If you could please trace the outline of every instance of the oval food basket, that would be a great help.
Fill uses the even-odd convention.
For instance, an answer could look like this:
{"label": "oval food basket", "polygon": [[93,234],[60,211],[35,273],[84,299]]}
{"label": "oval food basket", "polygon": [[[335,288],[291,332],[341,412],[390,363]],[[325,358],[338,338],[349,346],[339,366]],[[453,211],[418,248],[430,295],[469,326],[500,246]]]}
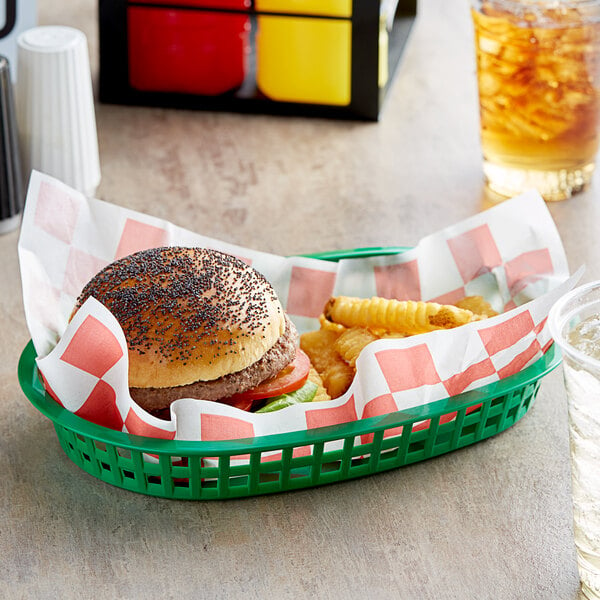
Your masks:
{"label": "oval food basket", "polygon": [[[62,407],[46,394],[38,375],[33,345],[30,341],[20,356],[18,375],[23,392],[34,406],[53,422],[60,444],[69,459],[88,473],[112,485],[139,493],[173,499],[207,500],[244,497],[311,487],[355,478],[400,467],[434,457],[483,440],[507,429],[524,416],[533,404],[542,378],[560,363],[561,358],[555,344],[535,363],[521,372],[486,386],[409,410],[311,430],[229,441],[193,442],[140,437],[102,427],[82,419]],[[402,252],[405,248],[370,248],[306,255],[327,260],[336,260]],[[328,442],[336,442],[339,449],[327,450]]]}

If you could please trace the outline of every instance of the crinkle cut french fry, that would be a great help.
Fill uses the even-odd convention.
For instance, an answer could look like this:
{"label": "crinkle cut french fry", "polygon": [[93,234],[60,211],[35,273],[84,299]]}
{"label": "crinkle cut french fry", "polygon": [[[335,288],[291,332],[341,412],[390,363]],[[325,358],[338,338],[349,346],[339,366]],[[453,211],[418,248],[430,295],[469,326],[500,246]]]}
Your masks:
{"label": "crinkle cut french fry", "polygon": [[402,301],[377,297],[365,299],[341,296],[331,298],[325,307],[324,312],[325,318],[348,327],[357,327],[380,328],[410,334],[424,333],[438,329],[456,327],[472,321],[474,315],[471,311],[448,305],[442,305],[433,302],[413,301]]}
{"label": "crinkle cut french fry", "polygon": [[373,341],[379,339],[379,337],[367,329],[360,327],[354,327],[345,330],[335,342],[335,349],[345,361],[353,367],[355,366],[358,356],[365,346]]}
{"label": "crinkle cut french fry", "polygon": [[308,355],[311,362],[322,378],[324,386],[331,398],[336,398],[344,393],[350,385],[356,371],[342,359],[335,349],[334,345],[341,333],[328,329],[321,329],[302,334],[300,338],[300,348]]}
{"label": "crinkle cut french fry", "polygon": [[497,316],[498,314],[492,307],[490,303],[485,300],[482,296],[476,295],[472,296],[467,296],[454,303],[457,307],[469,310],[474,313],[474,315],[486,318]]}
{"label": "crinkle cut french fry", "polygon": [[315,368],[311,366],[309,371],[308,380],[317,385],[317,390],[315,395],[312,401],[315,402],[326,401],[331,399],[324,386],[323,380]]}
{"label": "crinkle cut french fry", "polygon": [[[456,307],[452,305],[438,305],[439,309],[435,310],[431,310],[431,314],[427,314],[427,321],[432,328],[450,329],[471,322],[474,316],[472,312],[467,310]],[[423,303],[427,306],[435,303]]]}
{"label": "crinkle cut french fry", "polygon": [[321,329],[329,329],[334,331],[338,333],[343,333],[347,328],[339,323],[335,323],[325,318],[324,314],[319,315],[319,322]]}
{"label": "crinkle cut french fry", "polygon": [[330,364],[325,370],[322,375],[324,385],[332,399],[337,398],[347,391],[351,384],[355,374],[355,369],[349,365],[339,357],[336,361]]}
{"label": "crinkle cut french fry", "polygon": [[321,375],[326,368],[337,356],[334,346],[335,342],[340,337],[340,333],[332,329],[321,329],[304,333],[300,337],[300,348],[309,356],[311,363]]}

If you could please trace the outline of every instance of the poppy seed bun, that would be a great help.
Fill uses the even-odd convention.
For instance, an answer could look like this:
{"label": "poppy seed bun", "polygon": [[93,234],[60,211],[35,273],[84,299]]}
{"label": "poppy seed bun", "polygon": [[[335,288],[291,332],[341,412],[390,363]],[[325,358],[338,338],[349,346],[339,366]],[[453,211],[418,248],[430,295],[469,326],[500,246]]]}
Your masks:
{"label": "poppy seed bun", "polygon": [[90,295],[106,306],[120,323],[128,343],[129,355],[129,386],[136,388],[164,388],[217,379],[225,375],[242,370],[256,362],[273,346],[285,331],[286,321],[283,310],[272,287],[260,273],[240,260],[230,255],[204,248],[163,247],[144,250],[117,260],[100,271],[84,288],[77,301],[76,311]]}

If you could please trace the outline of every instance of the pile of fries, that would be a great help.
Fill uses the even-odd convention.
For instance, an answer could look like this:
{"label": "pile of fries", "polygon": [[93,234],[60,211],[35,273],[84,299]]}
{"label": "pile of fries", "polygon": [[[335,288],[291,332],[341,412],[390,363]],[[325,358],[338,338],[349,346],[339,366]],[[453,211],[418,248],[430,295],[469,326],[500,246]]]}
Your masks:
{"label": "pile of fries", "polygon": [[356,373],[356,361],[363,348],[368,344],[378,339],[394,337],[405,337],[442,329],[450,329],[475,321],[491,317],[497,314],[482,296],[468,296],[451,305],[420,301],[402,301],[377,297],[365,299],[337,295],[328,301],[320,318],[320,329],[303,334],[300,340],[300,347],[309,357],[314,368],[313,380],[321,386],[319,400],[339,397],[347,391]]}

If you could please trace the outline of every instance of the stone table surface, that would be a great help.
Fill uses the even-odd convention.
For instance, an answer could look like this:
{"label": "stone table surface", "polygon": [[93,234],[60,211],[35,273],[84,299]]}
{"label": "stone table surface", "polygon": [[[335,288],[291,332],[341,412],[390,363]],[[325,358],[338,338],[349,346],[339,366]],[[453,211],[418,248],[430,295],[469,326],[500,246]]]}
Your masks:
{"label": "stone table surface", "polygon": [[[4,337],[0,350],[0,396],[3,408],[0,430],[2,473],[0,544],[0,596],[8,598],[245,598],[395,598],[424,600],[543,599],[573,600],[579,596],[572,527],[566,401],[560,368],[545,377],[531,412],[510,429],[488,440],[426,462],[353,481],[290,493],[230,501],[186,502],[157,499],[120,490],[89,476],[65,458],[51,424],[29,404],[15,376],[18,358],[29,337],[22,308],[17,250],[18,231],[0,237],[0,323]],[[467,1],[426,0],[422,3],[380,122],[372,123],[96,104],[102,176],[97,198],[160,217],[206,235],[269,252],[287,254],[356,247],[415,244],[421,237],[487,208],[481,170],[473,41]],[[588,192],[548,206],[561,234],[571,269],[587,264],[584,280],[600,279],[599,208],[600,185],[596,177]],[[95,90],[98,78],[97,3],[92,0],[39,1],[39,24],[66,24],[82,29],[88,36]]]}

